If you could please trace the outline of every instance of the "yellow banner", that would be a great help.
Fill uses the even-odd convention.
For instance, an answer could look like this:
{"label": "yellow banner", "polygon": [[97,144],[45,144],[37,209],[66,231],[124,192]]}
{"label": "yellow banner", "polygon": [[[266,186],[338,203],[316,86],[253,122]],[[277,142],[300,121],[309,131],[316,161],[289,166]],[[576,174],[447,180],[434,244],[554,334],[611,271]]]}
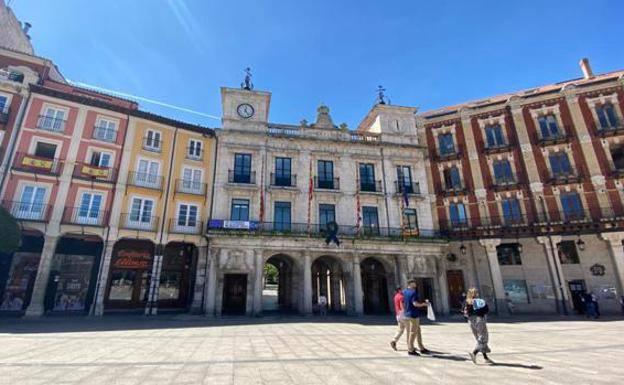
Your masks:
{"label": "yellow banner", "polygon": [[110,169],[104,169],[92,167],[83,164],[81,172],[86,175],[88,175],[96,177],[108,177]]}
{"label": "yellow banner", "polygon": [[28,166],[38,168],[46,169],[50,170],[52,168],[53,164],[53,160],[46,160],[24,156],[22,159],[22,165],[24,166]]}

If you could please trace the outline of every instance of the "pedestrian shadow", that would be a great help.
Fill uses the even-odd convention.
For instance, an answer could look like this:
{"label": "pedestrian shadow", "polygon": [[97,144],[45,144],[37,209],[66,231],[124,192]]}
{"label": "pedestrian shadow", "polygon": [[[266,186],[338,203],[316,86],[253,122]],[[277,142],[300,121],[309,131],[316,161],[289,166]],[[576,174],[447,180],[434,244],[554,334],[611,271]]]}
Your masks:
{"label": "pedestrian shadow", "polygon": [[430,354],[428,357],[445,360],[460,362],[468,361],[468,358],[459,355],[445,354]]}
{"label": "pedestrian shadow", "polygon": [[514,368],[526,369],[535,370],[542,370],[543,368],[542,366],[530,364],[532,365],[530,365],[515,363],[494,362],[488,365],[491,366],[496,366]]}

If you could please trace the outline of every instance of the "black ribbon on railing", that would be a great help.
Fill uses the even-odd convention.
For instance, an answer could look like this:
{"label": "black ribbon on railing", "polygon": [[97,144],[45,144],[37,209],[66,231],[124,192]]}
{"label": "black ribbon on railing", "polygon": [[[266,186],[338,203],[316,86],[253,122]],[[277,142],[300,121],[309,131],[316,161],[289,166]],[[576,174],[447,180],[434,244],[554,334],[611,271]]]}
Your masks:
{"label": "black ribbon on railing", "polygon": [[331,221],[326,224],[327,233],[327,237],[325,238],[325,242],[328,246],[331,242],[333,242],[338,246],[340,246],[340,241],[337,236],[338,230],[338,225],[335,221]]}

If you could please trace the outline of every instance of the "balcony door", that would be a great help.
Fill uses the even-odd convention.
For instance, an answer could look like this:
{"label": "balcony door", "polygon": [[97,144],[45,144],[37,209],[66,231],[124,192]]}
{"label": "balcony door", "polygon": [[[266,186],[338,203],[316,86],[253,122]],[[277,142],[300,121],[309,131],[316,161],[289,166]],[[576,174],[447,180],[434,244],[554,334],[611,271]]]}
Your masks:
{"label": "balcony door", "polygon": [[154,201],[150,199],[137,198],[133,198],[131,207],[131,211],[128,219],[130,227],[137,228],[143,228],[150,229],[153,221],[153,213]]}
{"label": "balcony door", "polygon": [[275,185],[280,186],[291,186],[291,158],[279,157],[275,159]]}
{"label": "balcony door", "polygon": [[251,183],[251,154],[243,154],[238,153],[235,154],[234,171],[234,183]]}
{"label": "balcony door", "polygon": [[408,193],[413,193],[412,183],[411,166],[397,166],[397,175],[398,187],[400,192],[406,191]]}
{"label": "balcony door", "polygon": [[156,186],[158,183],[158,176],[160,164],[156,161],[141,159],[138,164],[138,168],[136,176],[136,182],[138,185],[149,186]]}
{"label": "balcony door", "polygon": [[184,168],[183,171],[182,186],[185,191],[192,191],[199,192],[201,191],[202,175],[202,170],[198,169]]}
{"label": "balcony door", "polygon": [[362,163],[359,165],[360,171],[360,189],[363,191],[375,191],[375,178],[374,165],[370,163]]}
{"label": "balcony door", "polygon": [[25,219],[42,220],[45,212],[45,204],[46,188],[37,186],[24,186],[19,202],[12,208],[12,213],[16,218]]}
{"label": "balcony door", "polygon": [[334,189],[334,175],[333,162],[325,160],[319,160],[317,164],[318,184],[317,188],[324,189]]}
{"label": "balcony door", "polygon": [[81,224],[98,224],[100,219],[101,207],[102,202],[103,198],[102,194],[89,192],[82,194],[80,205],[76,214],[75,221]]}

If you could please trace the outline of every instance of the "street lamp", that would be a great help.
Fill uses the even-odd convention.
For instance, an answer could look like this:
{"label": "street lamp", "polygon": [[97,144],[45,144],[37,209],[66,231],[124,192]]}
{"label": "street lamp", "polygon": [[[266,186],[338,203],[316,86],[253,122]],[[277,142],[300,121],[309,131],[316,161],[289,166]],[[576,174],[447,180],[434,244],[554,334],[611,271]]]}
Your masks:
{"label": "street lamp", "polygon": [[579,237],[576,243],[577,246],[580,251],[584,251],[585,247],[585,242]]}
{"label": "street lamp", "polygon": [[463,257],[464,256],[466,255],[466,248],[464,244],[463,245],[463,241],[459,249],[459,250]]}

